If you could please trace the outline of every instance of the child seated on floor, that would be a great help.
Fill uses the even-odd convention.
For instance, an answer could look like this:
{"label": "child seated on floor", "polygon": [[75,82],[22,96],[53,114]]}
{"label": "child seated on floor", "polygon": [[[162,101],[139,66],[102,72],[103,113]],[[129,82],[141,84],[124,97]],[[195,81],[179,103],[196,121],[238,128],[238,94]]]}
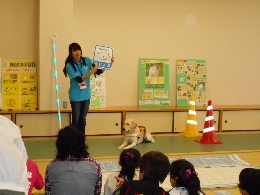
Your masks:
{"label": "child seated on floor", "polygon": [[140,163],[140,167],[139,180],[128,181],[124,181],[120,178],[116,177],[121,185],[120,193],[118,194],[123,195],[165,195],[168,193],[158,185],[163,182],[167,176],[169,172],[170,164],[168,157],[162,153],[158,151],[151,151],[146,153],[141,157]]}
{"label": "child seated on floor", "polygon": [[200,182],[194,167],[190,162],[184,159],[179,159],[172,162],[170,168],[170,182],[172,187],[173,187],[169,192],[170,195],[201,195],[205,194],[201,191]]}
{"label": "child seated on floor", "polygon": [[115,191],[116,187],[117,179],[116,181],[115,176],[119,176],[118,177],[123,179],[124,180],[130,180],[130,181],[139,179],[137,174],[136,169],[139,168],[139,164],[141,156],[140,152],[138,150],[131,148],[132,149],[127,149],[122,151],[119,158],[119,165],[121,166],[121,170],[118,172],[113,172],[109,174],[105,183],[104,188],[104,195],[110,195]]}
{"label": "child seated on floor", "polygon": [[239,190],[242,195],[260,195],[260,169],[249,168],[245,168],[240,172],[239,177],[239,185],[238,183]]}
{"label": "child seated on floor", "polygon": [[59,131],[58,136],[56,142],[57,153],[56,158],[51,161],[48,165],[46,169],[45,178],[45,194],[48,195],[87,195],[101,195],[102,179],[102,175],[100,166],[99,162],[95,159],[91,157],[88,151],[88,146],[85,141],[85,135],[79,130],[73,126],[67,126]]}

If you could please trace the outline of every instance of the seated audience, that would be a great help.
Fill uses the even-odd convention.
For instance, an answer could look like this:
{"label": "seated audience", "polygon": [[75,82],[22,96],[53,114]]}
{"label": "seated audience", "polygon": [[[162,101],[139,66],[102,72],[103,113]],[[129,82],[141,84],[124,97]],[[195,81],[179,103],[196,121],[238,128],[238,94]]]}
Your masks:
{"label": "seated audience", "polygon": [[179,159],[172,162],[170,168],[170,182],[172,187],[173,187],[169,192],[170,195],[200,195],[205,194],[201,191],[200,182],[200,181],[195,170],[194,166],[188,161],[184,159]]}
{"label": "seated audience", "polygon": [[245,168],[240,172],[239,177],[239,185],[238,183],[239,190],[242,195],[260,195],[260,169],[249,168]]}
{"label": "seated audience", "polygon": [[28,159],[26,164],[27,166],[28,178],[29,184],[28,195],[31,195],[32,193],[33,188],[37,188],[35,189],[40,190],[44,187],[44,182],[42,176],[39,171],[37,164],[33,161]]}
{"label": "seated audience", "polygon": [[[168,157],[162,153],[157,151],[151,151],[146,153],[141,157],[140,164],[140,168],[139,179],[137,182],[136,180],[130,181],[124,181],[121,187],[120,192],[121,195],[163,195],[168,193],[165,190],[159,186],[159,183],[162,183],[168,175],[170,167],[170,163]],[[117,177],[117,179],[121,179],[119,178]]]}
{"label": "seated audience", "polygon": [[118,177],[123,179],[124,180],[130,180],[130,181],[134,180],[138,180],[139,179],[136,169],[140,167],[139,166],[141,155],[139,151],[135,149],[131,148],[132,149],[127,149],[122,151],[119,158],[119,165],[121,166],[121,170],[118,172],[113,172],[109,174],[105,183],[104,188],[104,195],[110,195],[115,191],[116,187],[117,179],[116,181],[115,176],[119,176]]}
{"label": "seated audience", "polygon": [[28,193],[28,184],[27,169],[26,164],[28,156],[23,142],[21,137],[20,130],[12,121],[5,117],[0,115],[0,195],[24,195]]}
{"label": "seated audience", "polygon": [[56,143],[57,151],[56,158],[49,163],[46,169],[45,188],[45,194],[48,195],[69,195],[76,194],[93,195],[98,195],[101,193],[102,181],[102,176],[101,172],[100,165],[94,158],[90,157],[88,151],[87,152],[88,147],[85,143],[85,135],[73,126],[68,126],[59,131]]}

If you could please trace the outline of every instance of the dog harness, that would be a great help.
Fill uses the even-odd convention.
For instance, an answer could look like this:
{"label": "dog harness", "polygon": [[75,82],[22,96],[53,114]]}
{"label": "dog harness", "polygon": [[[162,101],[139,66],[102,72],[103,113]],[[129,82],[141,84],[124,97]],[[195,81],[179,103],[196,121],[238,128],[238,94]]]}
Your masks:
{"label": "dog harness", "polygon": [[141,136],[143,133],[145,136],[146,128],[143,126],[138,126],[134,129],[139,128],[140,132],[141,133],[139,133],[128,135],[127,134],[124,136],[129,137],[137,137],[137,141]]}

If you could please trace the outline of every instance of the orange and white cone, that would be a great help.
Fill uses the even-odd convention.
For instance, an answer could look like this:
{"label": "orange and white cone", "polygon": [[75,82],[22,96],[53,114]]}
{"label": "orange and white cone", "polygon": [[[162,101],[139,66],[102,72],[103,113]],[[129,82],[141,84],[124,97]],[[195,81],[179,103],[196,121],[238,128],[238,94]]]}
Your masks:
{"label": "orange and white cone", "polygon": [[190,100],[189,110],[187,122],[186,126],[186,130],[182,133],[179,133],[182,135],[188,137],[196,137],[200,135],[198,131],[196,118],[195,101],[194,96],[192,96]]}
{"label": "orange and white cone", "polygon": [[206,114],[206,118],[205,120],[203,134],[202,139],[198,140],[194,140],[202,144],[222,144],[222,142],[217,140],[216,138],[215,131],[214,123],[213,110],[212,102],[213,101],[209,100]]}

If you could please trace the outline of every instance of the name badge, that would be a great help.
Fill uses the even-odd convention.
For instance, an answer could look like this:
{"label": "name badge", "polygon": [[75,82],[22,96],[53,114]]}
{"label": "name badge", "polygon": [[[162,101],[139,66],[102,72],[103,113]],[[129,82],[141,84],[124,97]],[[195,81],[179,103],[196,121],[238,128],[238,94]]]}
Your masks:
{"label": "name badge", "polygon": [[82,83],[79,83],[80,89],[84,89],[87,88],[87,85],[84,80]]}

